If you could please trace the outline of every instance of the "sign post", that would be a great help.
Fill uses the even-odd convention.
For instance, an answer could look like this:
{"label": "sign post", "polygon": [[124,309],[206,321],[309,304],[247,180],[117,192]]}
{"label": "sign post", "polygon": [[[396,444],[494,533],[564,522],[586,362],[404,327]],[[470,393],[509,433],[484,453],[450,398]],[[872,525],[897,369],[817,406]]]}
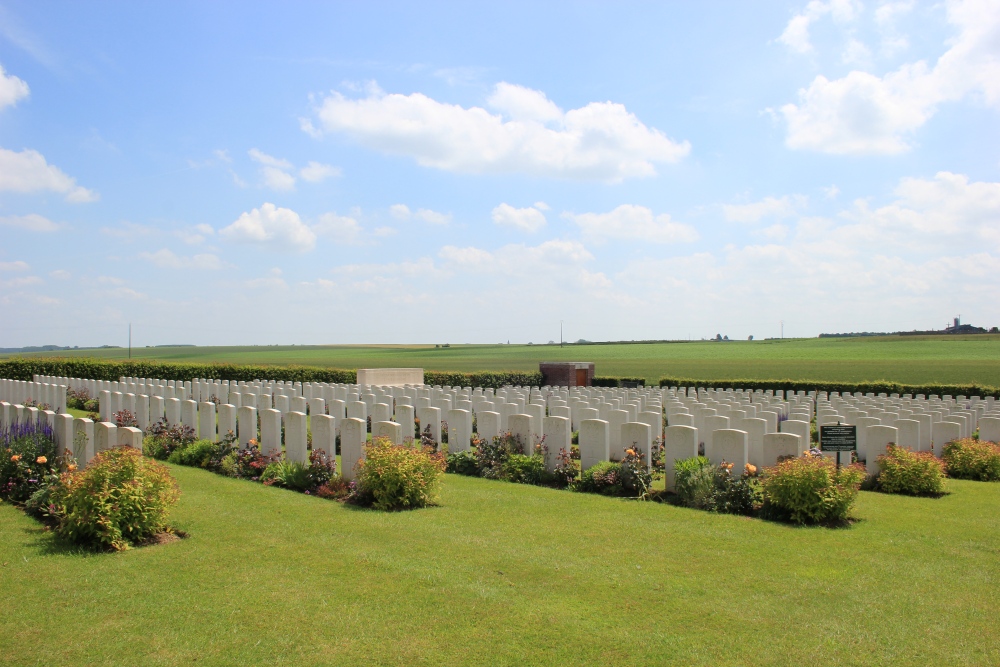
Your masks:
{"label": "sign post", "polygon": [[[857,450],[857,427],[854,425],[843,425],[839,424],[833,425],[822,425],[820,428],[820,439],[821,451],[842,452],[848,452]],[[838,453],[837,461],[838,469],[840,465],[840,456]]]}

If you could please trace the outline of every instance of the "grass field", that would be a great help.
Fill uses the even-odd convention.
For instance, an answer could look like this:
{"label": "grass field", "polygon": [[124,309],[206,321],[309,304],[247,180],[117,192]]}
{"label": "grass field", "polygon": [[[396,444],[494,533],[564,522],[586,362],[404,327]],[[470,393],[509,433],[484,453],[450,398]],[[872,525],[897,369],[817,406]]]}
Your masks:
{"label": "grass field", "polygon": [[[419,367],[438,371],[537,370],[540,361],[593,361],[598,375],[645,377],[650,383],[666,375],[702,379],[750,378],[843,381],[888,380],[904,383],[980,383],[1000,386],[1000,335],[977,335],[973,336],[879,337],[836,339],[795,339],[764,341],[703,342],[553,346],[545,345],[456,345],[445,349],[432,346],[292,346],[139,348],[132,350],[133,358],[169,361],[315,365],[339,368],[392,367]],[[60,353],[119,359],[128,355],[123,348]]]}
{"label": "grass field", "polygon": [[327,665],[336,664],[521,665],[525,664],[830,665],[983,665],[1000,663],[1000,635],[994,627],[1000,608],[1000,484],[951,481],[952,494],[937,500],[862,493],[855,512],[862,521],[847,530],[808,529],[684,509],[448,475],[441,507],[405,513],[377,513],[188,468],[172,467],[183,492],[172,521],[191,535],[184,541],[117,554],[77,553],[62,546],[16,508],[0,504],[0,665]]}

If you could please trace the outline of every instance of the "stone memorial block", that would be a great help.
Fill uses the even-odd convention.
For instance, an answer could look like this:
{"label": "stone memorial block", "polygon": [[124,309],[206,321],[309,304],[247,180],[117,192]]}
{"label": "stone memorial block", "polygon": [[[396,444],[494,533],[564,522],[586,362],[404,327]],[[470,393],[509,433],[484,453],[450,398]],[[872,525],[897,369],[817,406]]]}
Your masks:
{"label": "stone memorial block", "polygon": [[308,440],[307,429],[307,416],[305,412],[291,411],[284,415],[284,422],[285,428],[284,435],[285,457],[288,461],[305,463],[309,461],[307,445]]}
{"label": "stone memorial block", "polygon": [[321,415],[326,415],[326,401],[322,398],[315,397],[308,400],[308,413],[310,416]]}
{"label": "stone memorial block", "polygon": [[492,439],[500,435],[500,414],[492,411],[480,411],[477,416],[477,427],[479,438],[488,442],[492,442]]}
{"label": "stone memorial block", "polygon": [[340,422],[341,474],[345,480],[350,481],[356,477],[356,467],[359,462],[364,459],[365,453],[364,449],[367,437],[367,427],[365,421],[358,418],[348,417]]}
{"label": "stone memorial block", "polygon": [[571,421],[569,416],[548,416],[543,419],[543,435],[546,448],[544,456],[546,468],[551,472],[558,466],[561,449],[569,454],[571,447]]}
{"label": "stone memorial block", "polygon": [[117,429],[117,447],[125,446],[134,448],[141,452],[142,450],[143,433],[140,429],[133,427],[123,427]]}
{"label": "stone memorial block", "polygon": [[757,418],[765,419],[766,424],[766,433],[774,433],[778,432],[779,412],[771,410],[763,410],[758,413]]}
{"label": "stone memorial block", "polygon": [[102,390],[98,393],[99,407],[99,414],[102,421],[106,421],[111,413],[111,392],[108,390]]}
{"label": "stone memorial block", "polygon": [[388,403],[380,402],[374,404],[373,409],[371,414],[372,418],[372,423],[379,422],[384,422],[391,421],[392,415],[392,406]]}
{"label": "stone memorial block", "polygon": [[79,467],[82,468],[86,466],[95,454],[95,437],[94,422],[88,418],[78,418],[74,420],[74,426],[73,441],[70,450]]}
{"label": "stone memorial block", "polygon": [[[763,440],[767,432],[768,425],[766,420],[760,417],[743,419],[738,426],[739,429],[745,431],[748,435],[748,461],[754,465],[759,466],[763,465]],[[782,424],[788,423],[787,419]]]}
{"label": "stone memorial block", "polygon": [[703,418],[702,423],[702,427],[705,431],[703,439],[707,448],[711,440],[712,433],[717,430],[730,429],[730,421],[728,417],[715,414]]}
{"label": "stone memorial block", "polygon": [[676,412],[669,415],[667,420],[668,426],[685,426],[694,428],[697,430],[694,425],[694,418],[692,414],[681,412]]}
{"label": "stone memorial block", "polygon": [[608,422],[595,418],[581,419],[579,433],[579,445],[581,472],[586,470],[600,462],[610,460],[610,442]]}
{"label": "stone memorial block", "polygon": [[582,424],[583,421],[593,419],[600,419],[599,412],[596,408],[586,407],[581,407],[577,413],[578,424]]}
{"label": "stone memorial block", "polygon": [[950,441],[961,439],[962,435],[962,424],[952,421],[942,421],[932,425],[932,440],[933,452],[935,456],[941,457],[944,446]]}
{"label": "stone memorial block", "polygon": [[651,466],[652,444],[652,430],[649,425],[642,422],[627,422],[622,425],[621,442],[624,456],[625,450],[638,448],[647,467]]}
{"label": "stone memorial block", "polygon": [[867,439],[868,429],[873,426],[881,425],[880,418],[876,417],[863,417],[858,419],[857,430],[857,455],[859,461],[867,462]]}
{"label": "stone memorial block", "polygon": [[273,397],[274,401],[274,409],[278,411],[282,414],[284,414],[290,411],[290,398],[286,395],[282,394],[278,394]]}
{"label": "stone memorial block", "polygon": [[749,439],[746,431],[731,429],[723,429],[714,432],[710,445],[706,443],[705,456],[715,465],[719,465],[724,462],[733,464],[732,473],[737,476],[743,473],[749,454]]}
{"label": "stone memorial block", "polygon": [[329,415],[323,414],[315,414],[311,418],[312,447],[314,451],[324,451],[331,461],[334,460],[336,453],[336,418]]}
{"label": "stone memorial block", "polygon": [[556,406],[549,409],[549,416],[554,416],[563,417],[571,419],[572,415],[572,411],[570,407]]}
{"label": "stone memorial block", "polygon": [[881,425],[868,426],[866,434],[866,468],[869,475],[877,474],[881,469],[877,461],[878,457],[886,453],[888,445],[897,443],[898,439],[898,432],[897,428],[879,424]]}
{"label": "stone memorial block", "polygon": [[458,453],[470,449],[471,445],[472,426],[471,419],[472,416],[470,411],[456,409],[448,410],[447,416],[448,434],[448,449],[449,453]]}
{"label": "stone memorial block", "polygon": [[331,416],[338,420],[342,419],[346,417],[346,401],[338,399],[333,399],[327,403],[328,408],[327,413]]}
{"label": "stone memorial block", "polygon": [[675,474],[674,465],[677,461],[697,456],[698,452],[699,440],[697,429],[689,425],[670,425],[664,431],[664,461],[666,490],[673,491]]}
{"label": "stone memorial block", "polygon": [[280,456],[282,452],[281,432],[282,420],[282,413],[276,409],[266,409],[260,411],[259,415],[260,421],[260,450],[263,455],[276,455]]}
{"label": "stone memorial block", "polygon": [[932,451],[932,415],[925,413],[915,413],[913,419],[919,422],[920,432],[918,451]]}
{"label": "stone memorial block", "polygon": [[529,455],[533,453],[536,440],[533,433],[532,426],[532,416],[525,414],[512,414],[508,419],[508,430],[515,439],[521,444],[524,453]]}
{"label": "stone memorial block", "polygon": [[258,418],[256,408],[247,405],[243,405],[237,410],[238,418],[238,436],[239,444],[241,449],[247,449],[250,440],[258,441]]}
{"label": "stone memorial block", "polygon": [[418,407],[416,412],[419,423],[419,428],[422,435],[430,425],[430,435],[439,448],[441,441],[441,412],[439,408],[427,406],[429,407]]}
{"label": "stone memorial block", "polygon": [[982,441],[987,441],[996,443],[1000,443],[1000,417],[994,416],[986,416],[979,419],[979,439]]}
{"label": "stone memorial block", "polygon": [[779,459],[783,457],[797,457],[802,455],[806,448],[802,437],[792,433],[768,433],[763,436],[761,463],[757,465],[751,458],[750,462],[755,465],[767,467],[776,465]]}
{"label": "stone memorial block", "polygon": [[648,424],[650,427],[652,438],[654,442],[662,442],[663,432],[662,412],[658,410],[649,410],[645,411],[640,411],[637,418],[637,421]]}
{"label": "stone memorial block", "polygon": [[94,454],[96,455],[108,449],[112,449],[118,445],[117,427],[114,423],[108,422],[99,422],[94,425]]}

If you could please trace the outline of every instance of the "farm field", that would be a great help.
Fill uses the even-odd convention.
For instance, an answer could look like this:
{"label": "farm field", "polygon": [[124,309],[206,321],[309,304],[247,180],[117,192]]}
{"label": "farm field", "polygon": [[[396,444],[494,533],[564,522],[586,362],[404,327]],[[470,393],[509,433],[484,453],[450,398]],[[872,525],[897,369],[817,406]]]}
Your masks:
{"label": "farm field", "polygon": [[[541,361],[593,361],[598,375],[641,377],[652,383],[664,376],[704,379],[744,378],[843,381],[889,380],[904,383],[978,383],[1000,386],[1000,335],[799,339],[751,341],[566,345],[455,345],[441,349],[430,345],[267,346],[133,348],[132,358],[184,362],[214,362],[287,365],[291,364],[345,368],[382,367],[418,367],[440,371],[536,370]],[[59,356],[86,356],[108,359],[125,359],[128,350],[118,348],[59,352]],[[52,355],[32,352],[25,357]]]}
{"label": "farm field", "polygon": [[952,495],[933,500],[862,492],[854,513],[861,521],[848,529],[801,528],[674,507],[447,475],[440,508],[384,514],[223,477],[202,470],[170,466],[183,491],[171,521],[191,537],[178,542],[116,554],[74,553],[13,506],[0,504],[0,541],[1,665],[52,664],[93,665],[559,664],[798,665],[807,664],[980,665],[1000,662],[1000,637],[993,626],[1000,609],[1000,590],[993,575],[1000,567],[1000,484],[950,481]]}

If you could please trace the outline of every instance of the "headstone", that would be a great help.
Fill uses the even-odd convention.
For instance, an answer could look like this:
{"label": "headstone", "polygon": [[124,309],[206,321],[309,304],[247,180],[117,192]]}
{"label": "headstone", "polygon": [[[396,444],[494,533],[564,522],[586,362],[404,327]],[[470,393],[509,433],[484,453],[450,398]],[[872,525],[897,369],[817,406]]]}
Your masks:
{"label": "headstone", "polygon": [[109,422],[99,422],[94,425],[94,451],[95,455],[99,454],[104,451],[118,446],[117,426],[113,423]]}
{"label": "headstone", "polygon": [[465,451],[469,449],[471,445],[472,426],[471,421],[472,416],[470,411],[456,409],[448,410],[448,451],[451,453],[457,453]]}
{"label": "headstone", "polygon": [[1000,417],[982,417],[979,421],[979,440],[997,443],[1000,443]]}
{"label": "headstone", "polygon": [[417,418],[419,421],[419,428],[422,436],[426,429],[430,426],[430,434],[437,446],[439,447],[441,443],[441,412],[439,408],[433,407],[421,407],[417,409]]}
{"label": "headstone", "polygon": [[197,415],[198,433],[198,437],[205,440],[216,441],[218,440],[216,432],[216,406],[213,401],[197,403],[198,411]]}
{"label": "headstone", "polygon": [[532,418],[526,414],[512,414],[508,419],[508,430],[514,438],[519,441],[523,449],[523,453],[529,455],[533,453],[535,442],[532,431]]}
{"label": "headstone", "polygon": [[117,446],[125,446],[134,448],[141,452],[142,450],[143,433],[140,429],[133,427],[123,427],[117,429]]}
{"label": "headstone", "polygon": [[260,411],[260,450],[262,454],[280,456],[282,452],[281,432],[282,420],[282,413],[276,409],[266,409]]}
{"label": "headstone", "polygon": [[675,484],[675,473],[674,466],[677,461],[697,456],[699,443],[697,428],[689,425],[669,425],[664,431],[664,458],[666,490],[673,491]]}
{"label": "headstone", "polygon": [[733,475],[738,476],[742,474],[745,466],[749,461],[749,439],[746,431],[730,429],[714,431],[710,447],[706,442],[706,457],[715,465],[719,465],[724,462],[733,464]]}
{"label": "headstone", "polygon": [[866,467],[868,474],[874,475],[881,471],[878,462],[878,457],[884,455],[887,451],[888,445],[897,443],[898,439],[898,432],[897,428],[879,424],[881,425],[869,426],[866,433]]}
{"label": "headstone", "polygon": [[316,414],[310,417],[311,423],[312,445],[313,451],[324,451],[331,461],[335,460],[336,450],[336,418],[330,415],[324,414]]}
{"label": "headstone", "polygon": [[392,421],[377,421],[372,423],[372,438],[386,438],[394,445],[399,445],[403,444],[403,430],[400,424]]}
{"label": "headstone", "polygon": [[285,434],[285,457],[288,461],[304,463],[308,462],[307,435],[307,415],[303,412],[291,411],[284,415]]}
{"label": "headstone", "polygon": [[365,421],[357,418],[349,417],[343,420],[340,425],[341,451],[341,475],[345,480],[350,481],[356,477],[356,467],[359,461],[363,460],[365,454],[364,450],[367,436],[367,429]]}
{"label": "headstone", "polygon": [[652,431],[647,423],[639,422],[627,422],[622,425],[621,442],[624,456],[625,450],[638,448],[647,468],[651,465],[652,441]]}
{"label": "headstone", "polygon": [[[608,422],[594,418],[581,419],[579,431],[579,447],[581,471],[585,471],[596,464],[610,459],[610,442]],[[595,413],[595,409],[588,409]]]}
{"label": "headstone", "polygon": [[805,446],[801,436],[788,432],[784,433],[768,433],[763,436],[760,464],[753,462],[752,457],[750,462],[756,465],[767,467],[776,465],[781,457],[797,457],[802,455],[805,450]]}
{"label": "headstone", "polygon": [[545,445],[545,464],[548,471],[554,471],[558,463],[561,450],[563,450],[568,454],[571,448],[571,422],[569,416],[548,416],[543,419],[543,434]]}
{"label": "headstone", "polygon": [[951,421],[943,421],[933,424],[932,431],[933,451],[935,456],[941,457],[944,446],[948,443],[955,440],[961,439],[962,424]]}
{"label": "headstone", "polygon": [[500,435],[500,414],[493,411],[483,411],[478,413],[477,418],[477,427],[479,438],[491,443],[494,438]]}
{"label": "headstone", "polygon": [[82,468],[86,466],[95,454],[94,432],[94,422],[88,418],[78,418],[74,420],[73,444],[72,442],[71,452],[76,461],[78,466]]}

